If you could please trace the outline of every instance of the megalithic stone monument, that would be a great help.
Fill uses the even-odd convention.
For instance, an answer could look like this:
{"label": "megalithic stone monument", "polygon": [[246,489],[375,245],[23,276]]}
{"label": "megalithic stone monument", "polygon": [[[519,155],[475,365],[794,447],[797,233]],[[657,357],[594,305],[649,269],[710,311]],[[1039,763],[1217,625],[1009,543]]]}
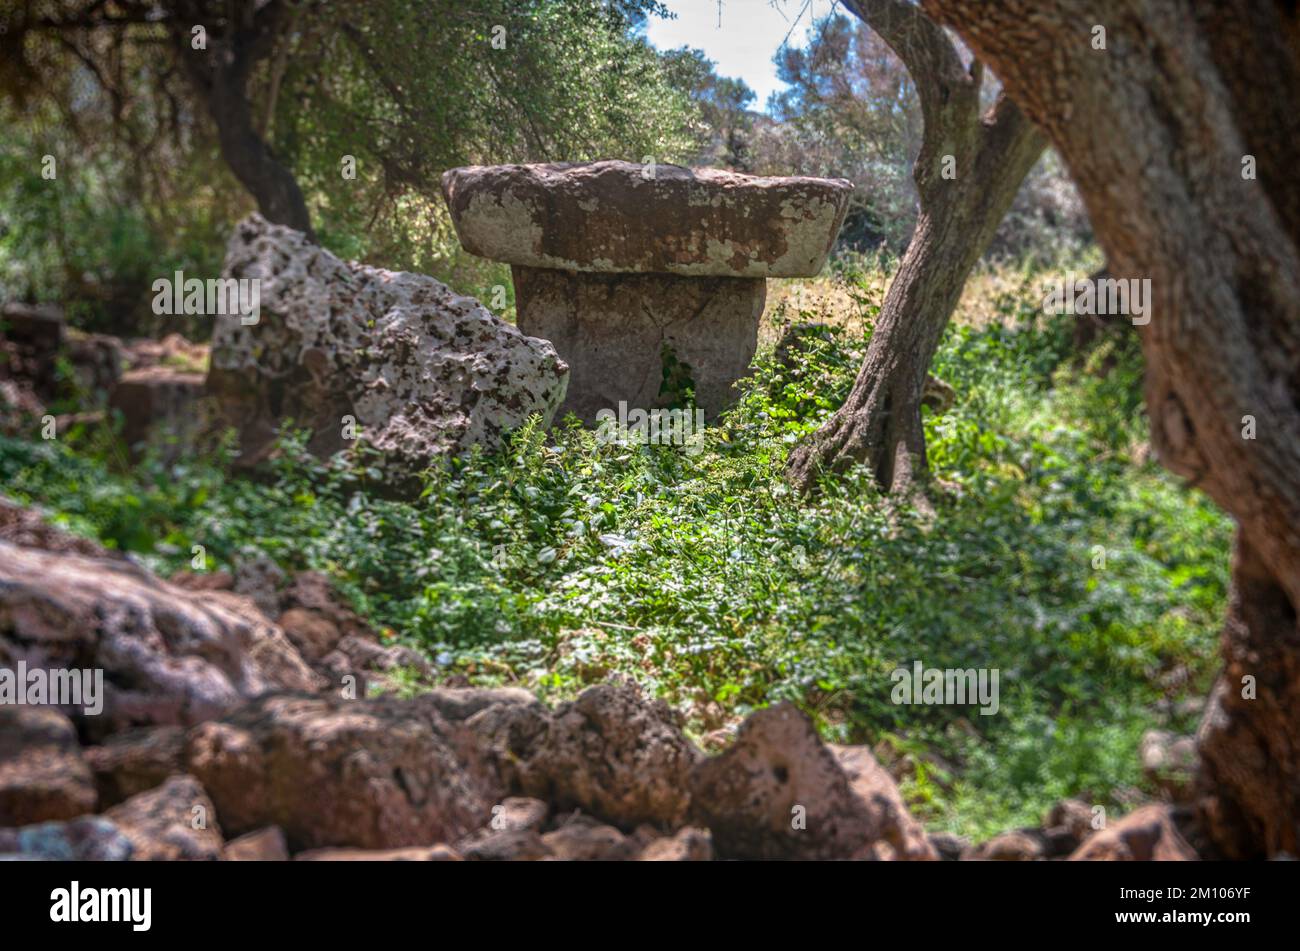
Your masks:
{"label": "megalithic stone monument", "polygon": [[768,277],[813,277],[821,270],[843,221],[852,185],[846,181],[799,177],[758,177],[717,170],[603,161],[591,163],[481,166],[452,169],[442,176],[442,190],[461,244],[470,253],[512,265],[519,330],[550,341],[571,369],[568,393],[556,419],[571,411],[590,424],[601,409],[662,407],[673,394],[664,390],[665,374],[692,381],[697,403],[711,418],[735,400],[734,383],[745,374],[755,351]]}

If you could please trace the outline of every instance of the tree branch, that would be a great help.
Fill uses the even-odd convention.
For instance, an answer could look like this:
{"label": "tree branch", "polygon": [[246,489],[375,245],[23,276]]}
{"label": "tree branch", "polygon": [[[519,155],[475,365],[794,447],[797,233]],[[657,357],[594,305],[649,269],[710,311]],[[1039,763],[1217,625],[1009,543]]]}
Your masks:
{"label": "tree branch", "polygon": [[[941,114],[958,98],[969,98],[973,91],[977,102],[978,78],[967,71],[956,48],[942,27],[926,16],[920,8],[906,0],[841,0],[845,8],[870,26],[904,63],[918,92],[926,128],[939,124]],[[966,95],[959,97],[953,95],[959,90]]]}
{"label": "tree branch", "polygon": [[873,29],[906,66],[920,99],[923,122],[922,142],[914,167],[913,176],[922,206],[932,206],[942,199],[943,189],[939,187],[941,164],[947,155],[958,163],[957,174],[970,174],[979,149],[979,94],[983,70],[977,61],[967,70],[956,47],[944,29],[908,0],[841,0],[845,7]]}

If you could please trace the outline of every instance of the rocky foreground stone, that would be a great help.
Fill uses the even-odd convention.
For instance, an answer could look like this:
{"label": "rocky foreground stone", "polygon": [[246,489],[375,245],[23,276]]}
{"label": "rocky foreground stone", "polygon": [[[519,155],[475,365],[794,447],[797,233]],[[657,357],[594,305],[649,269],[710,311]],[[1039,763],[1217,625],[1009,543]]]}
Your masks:
{"label": "rocky foreground stone", "polygon": [[285,635],[247,600],[226,592],[188,592],[170,585],[127,560],[47,552],[0,542],[0,665],[7,668],[101,670],[103,710],[94,715],[76,714],[81,726],[93,740],[136,726],[191,725],[220,716],[246,699],[274,689],[319,690],[328,683],[307,664]]}
{"label": "rocky foreground stone", "polygon": [[167,582],[132,564],[0,504],[0,525],[25,526],[0,543],[0,669],[23,663],[108,671],[102,713],[79,707],[0,706],[0,856],[53,859],[390,861],[813,859],[921,860],[971,858],[1192,858],[1172,807],[1152,805],[1095,834],[1082,802],[1055,809],[1044,830],[1021,830],[1016,841],[973,850],[948,837],[929,836],[907,809],[894,779],[865,746],[827,746],[804,713],[786,702],[754,713],[720,755],[707,756],[685,735],[678,713],[625,680],[602,683],[551,709],[523,690],[437,687],[407,698],[366,695],[366,680],[382,683],[391,664],[408,663],[340,602],[322,576],[306,573],[289,579],[263,567],[247,576],[184,575]]}
{"label": "rocky foreground stone", "polygon": [[[34,307],[10,302],[0,309],[0,433],[47,437],[64,434],[77,425],[102,425],[120,415],[122,443],[135,458],[151,450],[170,462],[205,443],[210,436],[210,416],[204,396],[204,375],[209,354],[206,345],[192,343],[174,332],[158,340],[146,338],[124,339],[106,334],[85,333],[68,326],[59,307]],[[79,407],[78,412],[55,415],[53,434],[48,430],[46,414],[51,406],[72,401]]]}
{"label": "rocky foreground stone", "polygon": [[506,433],[537,413],[548,424],[565,394],[569,369],[548,342],[528,336],[429,276],[346,263],[297,232],[253,215],[236,226],[228,245],[224,277],[260,281],[260,316],[256,323],[220,318],[215,324],[207,384],[225,417],[239,429],[242,460],[250,464],[266,456],[286,419],[312,431],[309,448],[323,457],[354,445],[378,449],[377,465],[397,479],[410,479],[443,457],[479,445],[496,449]]}
{"label": "rocky foreground stone", "polygon": [[821,270],[842,224],[852,186],[847,181],[796,177],[759,177],[718,170],[604,161],[458,168],[443,174],[442,190],[462,245],[471,253],[512,265],[519,329],[551,341],[571,367],[572,379],[562,413],[572,412],[591,423],[602,409],[662,407],[670,397],[661,393],[666,371],[690,379],[697,404],[712,416],[735,400],[733,385],[746,371],[755,351],[767,277],[813,277]]}

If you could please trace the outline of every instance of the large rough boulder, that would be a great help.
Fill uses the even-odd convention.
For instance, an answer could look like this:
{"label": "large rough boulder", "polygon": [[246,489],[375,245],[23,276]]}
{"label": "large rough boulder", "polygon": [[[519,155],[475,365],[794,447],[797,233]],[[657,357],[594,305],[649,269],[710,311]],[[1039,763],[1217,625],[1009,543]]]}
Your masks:
{"label": "large rough boulder", "polygon": [[[326,456],[356,443],[380,450],[383,466],[397,477],[415,476],[444,454],[461,452],[478,443],[494,449],[506,432],[538,413],[547,424],[566,393],[567,367],[549,343],[529,337],[491,314],[475,300],[457,295],[432,277],[345,263],[298,232],[253,215],[238,225],[228,244],[225,277],[260,281],[260,317],[256,323],[219,319],[214,330],[208,384],[228,419],[239,428],[244,461],[254,462],[266,456],[287,417],[312,430],[311,450]],[[346,418],[355,422],[355,440]]]}
{"label": "large rough boulder", "polygon": [[132,729],[108,737],[103,744],[84,749],[84,756],[93,774],[101,808],[111,806],[162,784],[171,776],[183,772],[184,728],[175,725]]}
{"label": "large rough boulder", "polygon": [[1198,859],[1197,853],[1187,841],[1179,827],[1186,822],[1185,814],[1166,804],[1151,804],[1138,809],[1093,835],[1070,856],[1071,861],[1194,861]]}
{"label": "large rough boulder", "polygon": [[725,859],[934,859],[938,857],[919,824],[907,811],[892,779],[865,747],[830,748],[821,741],[808,717],[792,705],[783,703],[754,713],[740,726],[735,744],[723,754],[698,764],[690,781],[692,820],[711,829],[715,851]]}
{"label": "large rough boulder", "polygon": [[442,718],[433,705],[414,699],[345,700],[331,696],[274,695],[256,700],[222,720],[200,725],[188,738],[187,765],[212,796],[226,831],[237,835],[270,825],[281,827],[292,851],[340,846],[374,850],[454,841],[487,822],[498,793],[489,776],[461,754],[469,747],[459,727]]}
{"label": "large rough boulder", "polygon": [[611,682],[587,689],[576,700],[562,705],[539,723],[533,711],[535,730],[514,750],[518,783],[524,795],[546,800],[557,810],[579,809],[620,828],[632,829],[643,823],[666,829],[677,828],[684,822],[689,804],[689,777],[701,754],[684,735],[674,711],[663,701],[644,698],[635,683]]}
{"label": "large rough boulder", "polygon": [[871,750],[865,746],[841,746],[832,744],[827,747],[832,751],[849,781],[851,791],[856,801],[865,805],[873,829],[878,831],[887,848],[877,850],[881,857],[905,860],[935,860],[937,856],[921,824],[911,815],[893,778],[876,760]]}
{"label": "large rough boulder", "polygon": [[200,784],[190,775],[171,776],[163,785],[134,796],[105,813],[105,818],[113,822],[133,844],[133,860],[142,861],[176,860],[213,861],[221,859],[224,843],[213,805]]}
{"label": "large rough boulder", "polygon": [[22,826],[48,821],[68,819],[94,811],[97,796],[90,769],[82,758],[75,729],[67,717],[55,710],[46,708],[0,705],[0,826]]}
{"label": "large rough boulder", "polygon": [[821,270],[841,225],[852,186],[847,181],[806,178],[763,178],[716,170],[604,161],[582,164],[511,165],[452,169],[444,174],[441,187],[462,245],[472,253],[511,264],[520,330],[552,341],[573,372],[562,410],[593,424],[604,410],[650,410],[674,403],[689,382],[698,406],[713,417],[735,399],[734,383],[744,374],[755,351],[767,277],[813,276]]}
{"label": "large rough boulder", "polygon": [[315,690],[326,686],[326,680],[312,671],[278,628],[267,620],[247,599],[225,592],[189,592],[169,584],[128,561],[42,551],[0,541],[0,666],[14,668],[21,659],[28,668],[102,671],[103,710],[87,716],[82,706],[68,711],[92,741],[129,727],[174,724],[188,726],[220,715],[243,701],[272,689]]}

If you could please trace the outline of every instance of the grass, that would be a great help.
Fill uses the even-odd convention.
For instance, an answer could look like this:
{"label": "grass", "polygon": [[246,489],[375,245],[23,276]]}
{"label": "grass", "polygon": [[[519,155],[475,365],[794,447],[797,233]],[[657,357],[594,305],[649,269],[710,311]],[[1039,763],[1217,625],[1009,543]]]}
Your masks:
{"label": "grass", "polygon": [[[931,523],[884,501],[861,471],[826,481],[811,501],[792,497],[781,476],[788,450],[836,407],[852,382],[886,278],[876,267],[842,270],[835,304],[820,309],[778,288],[771,325],[832,316],[789,367],[761,355],[739,405],[707,433],[704,452],[602,443],[573,422],[548,433],[527,425],[500,454],[473,454],[431,474],[420,499],[409,503],[383,498],[365,459],[316,461],[294,437],[261,480],[226,480],[220,458],[124,469],[86,440],[54,444],[0,439],[0,475],[9,495],[45,506],[70,528],[132,552],[163,572],[188,565],[192,544],[203,544],[212,568],[229,566],[247,547],[260,549],[287,567],[326,570],[366,617],[437,660],[441,678],[524,685],[554,701],[611,674],[628,674],[685,711],[690,732],[701,739],[764,704],[788,698],[810,711],[829,740],[871,743],[904,777],[904,792],[929,826],[977,837],[1036,820],[1054,800],[1071,794],[1117,809],[1141,786],[1136,750],[1142,731],[1154,725],[1190,728],[1162,711],[1208,687],[1226,594],[1230,524],[1209,502],[1146,460],[1139,356],[1131,338],[1108,339],[1086,360],[1071,351],[1068,318],[1043,318],[1024,275],[1001,278],[975,318],[961,314],[945,336],[933,370],[958,390],[954,407],[926,419],[937,518]],[[1000,671],[1000,711],[984,717],[973,707],[894,704],[890,671],[918,660],[928,667],[990,668]]]}

